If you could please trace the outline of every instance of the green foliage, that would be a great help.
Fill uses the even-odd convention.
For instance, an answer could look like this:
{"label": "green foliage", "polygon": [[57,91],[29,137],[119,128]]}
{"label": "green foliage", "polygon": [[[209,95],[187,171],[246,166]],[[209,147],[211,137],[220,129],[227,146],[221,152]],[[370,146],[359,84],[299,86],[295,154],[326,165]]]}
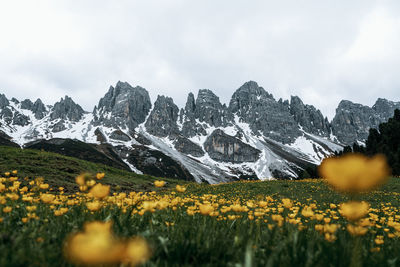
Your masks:
{"label": "green foliage", "polygon": [[[63,258],[63,242],[71,232],[80,231],[86,221],[113,220],[113,230],[118,237],[142,236],[148,241],[153,251],[153,255],[146,266],[349,266],[353,249],[353,239],[345,230],[338,233],[337,240],[331,243],[313,229],[313,225],[301,231],[294,225],[286,223],[281,227],[268,228],[267,223],[251,221],[244,217],[233,220],[218,221],[212,217],[199,215],[188,216],[184,208],[161,210],[154,213],[147,212],[142,216],[136,214],[131,216],[131,209],[125,212],[114,206],[109,206],[96,213],[88,212],[84,204],[72,207],[65,215],[56,217],[45,204],[38,204],[39,220],[33,220],[25,224],[20,219],[26,215],[25,206],[31,204],[20,201],[14,205],[13,213],[0,224],[0,266],[73,266]],[[267,195],[271,195],[278,201],[286,196],[304,203],[316,203],[328,207],[330,203],[339,203],[347,199],[333,192],[322,182],[271,181],[267,182],[222,184],[217,186],[190,184],[186,195],[218,194],[228,199],[236,199],[241,200],[263,198]],[[379,252],[369,252],[374,246],[374,234],[368,234],[360,238],[362,249],[361,266],[397,266],[400,253],[400,240],[397,238],[386,240],[383,249]],[[400,204],[396,193],[400,188],[400,180],[392,179],[381,191],[365,196],[375,208],[382,208],[381,204],[391,202],[395,206]],[[173,222],[175,226],[167,226],[165,222]]]}
{"label": "green foliage", "polygon": [[[159,178],[147,175],[141,175],[128,171],[108,166],[108,165],[90,162],[71,157],[64,156],[56,153],[40,151],[40,150],[23,149],[11,147],[6,147],[0,146],[0,172],[4,173],[5,171],[18,170],[21,177],[30,177],[32,178],[40,176],[45,177],[47,181],[51,186],[56,187],[61,186],[65,188],[66,192],[77,191],[78,187],[75,182],[75,177],[80,174],[88,172],[94,174],[101,172],[107,173],[104,179],[104,184],[108,184],[112,186],[111,188],[126,191],[145,191],[156,190],[152,183]],[[162,179],[168,182],[166,187],[173,187],[178,183],[183,184],[175,179]]]}

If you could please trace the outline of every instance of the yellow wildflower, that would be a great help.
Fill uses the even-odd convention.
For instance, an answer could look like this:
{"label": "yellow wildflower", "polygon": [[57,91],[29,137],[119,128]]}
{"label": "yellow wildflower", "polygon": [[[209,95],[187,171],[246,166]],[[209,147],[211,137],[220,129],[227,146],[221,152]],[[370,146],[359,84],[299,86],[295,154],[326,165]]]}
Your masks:
{"label": "yellow wildflower", "polygon": [[50,194],[42,194],[41,197],[40,196],[42,202],[47,203],[52,203],[54,201],[55,197],[54,195]]}
{"label": "yellow wildflower", "polygon": [[97,179],[100,180],[104,178],[105,177],[105,173],[97,173],[96,176]]}
{"label": "yellow wildflower", "polygon": [[39,188],[40,186],[40,189],[48,189],[49,188],[49,184],[40,184]]}
{"label": "yellow wildflower", "polygon": [[290,209],[293,205],[293,204],[292,200],[288,198],[283,198],[285,199],[282,199],[283,206],[288,209]]}
{"label": "yellow wildflower", "polygon": [[380,245],[384,244],[384,240],[382,235],[378,235],[378,237],[377,235],[374,241],[376,245]]}
{"label": "yellow wildflower", "polygon": [[141,264],[142,264],[149,259],[151,254],[150,249],[146,241],[142,238],[135,238],[131,240],[130,240],[127,245],[125,249],[124,256],[123,254],[122,261],[124,263],[128,263],[134,266]]}
{"label": "yellow wildflower", "polygon": [[90,192],[95,198],[102,199],[108,196],[109,195],[110,187],[111,186],[108,186],[100,184],[96,184],[95,186],[91,188]]}
{"label": "yellow wildflower", "polygon": [[135,265],[144,263],[150,256],[150,250],[145,240],[141,238],[134,238],[127,242],[118,240],[111,234],[111,222],[91,222],[85,224],[84,231],[76,234],[67,239],[65,247],[65,254],[71,261],[80,264],[93,265],[100,264],[114,264],[121,263]]}
{"label": "yellow wildflower", "polygon": [[100,209],[101,207],[101,203],[98,201],[92,201],[94,202],[90,202],[86,203],[87,208],[91,211],[96,211]]}
{"label": "yellow wildflower", "polygon": [[182,193],[186,191],[186,187],[178,185],[176,185],[176,189],[177,191]]}
{"label": "yellow wildflower", "polygon": [[165,185],[165,181],[162,181],[156,180],[154,183],[155,186],[158,187],[163,187]]}
{"label": "yellow wildflower", "polygon": [[12,207],[6,206],[8,207],[4,207],[3,210],[4,213],[8,213],[12,211]]}
{"label": "yellow wildflower", "polygon": [[319,171],[322,177],[326,179],[327,183],[334,187],[336,190],[349,193],[356,193],[369,191],[377,187],[385,182],[390,172],[384,156],[380,155],[377,155],[372,158],[369,158],[360,154],[351,154],[336,158],[328,158],[323,161],[319,168]]}
{"label": "yellow wildflower", "polygon": [[367,233],[368,229],[364,227],[360,226],[356,226],[349,224],[348,223],[347,228],[348,232],[352,235],[354,236],[358,236],[365,235]]}
{"label": "yellow wildflower", "polygon": [[201,214],[204,215],[209,215],[212,211],[213,213],[214,209],[212,205],[206,204],[202,204],[204,205],[200,205],[199,208]]}
{"label": "yellow wildflower", "polygon": [[342,203],[339,210],[340,214],[350,221],[357,221],[362,218],[366,216],[368,214],[370,206],[367,202],[361,201],[363,202],[351,201],[346,203]]}

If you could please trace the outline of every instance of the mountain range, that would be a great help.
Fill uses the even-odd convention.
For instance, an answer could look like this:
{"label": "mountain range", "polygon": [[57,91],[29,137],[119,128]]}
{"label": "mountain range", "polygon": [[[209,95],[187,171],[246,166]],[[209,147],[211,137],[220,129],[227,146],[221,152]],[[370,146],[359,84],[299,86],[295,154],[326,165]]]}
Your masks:
{"label": "mountain range", "polygon": [[104,162],[112,165],[139,173],[211,183],[226,182],[243,179],[298,178],[303,171],[320,163],[324,157],[328,156],[348,145],[364,142],[368,136],[369,130],[392,117],[395,109],[400,107],[400,103],[380,98],[370,107],[344,100],[339,103],[334,117],[331,122],[314,106],[306,104],[297,96],[293,96],[288,100],[276,99],[253,80],[245,83],[233,93],[228,105],[221,103],[218,97],[209,89],[200,89],[196,96],[192,93],[188,94],[185,107],[179,108],[169,96],[158,96],[153,104],[148,91],[140,86],[133,87],[126,82],[119,82],[111,87],[90,113],[86,111],[70,97],[66,96],[53,105],[45,105],[39,98],[34,102],[28,99],[21,101],[14,98],[8,99],[4,94],[0,94],[0,145],[18,145],[22,147],[51,150]]}

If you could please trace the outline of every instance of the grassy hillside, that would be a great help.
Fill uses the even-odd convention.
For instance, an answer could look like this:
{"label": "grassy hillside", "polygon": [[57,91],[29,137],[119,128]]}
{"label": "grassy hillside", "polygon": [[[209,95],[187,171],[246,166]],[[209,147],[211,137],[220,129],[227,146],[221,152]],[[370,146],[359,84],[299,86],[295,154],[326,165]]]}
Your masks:
{"label": "grassy hillside", "polygon": [[[64,156],[56,153],[47,152],[35,150],[0,146],[0,173],[13,170],[18,170],[20,177],[44,177],[49,184],[54,187],[62,186],[66,188],[66,191],[76,191],[78,188],[75,182],[75,177],[82,173],[90,172],[94,174],[98,172],[106,172],[106,176],[103,183],[111,185],[113,190],[134,191],[148,191],[154,189],[153,183],[157,178],[147,175],[139,175],[132,172],[115,168],[106,165],[86,161],[71,157]],[[168,182],[167,187],[174,187],[177,183],[182,184],[182,181],[170,179],[162,179]]]}
{"label": "grassy hillside", "polygon": [[[398,266],[400,251],[400,224],[399,197],[400,179],[391,179],[387,186],[360,198],[370,201],[371,209],[367,216],[368,224],[363,223],[366,232],[354,237],[347,231],[350,224],[340,213],[339,204],[347,199],[334,192],[319,180],[298,181],[242,182],[217,185],[189,184],[185,193],[167,191],[160,193],[138,193],[120,195],[94,201],[91,196],[51,193],[56,197],[52,202],[41,197],[48,190],[34,191],[33,204],[23,200],[28,194],[20,193],[20,199],[13,200],[7,196],[12,189],[12,182],[6,181],[6,187],[0,195],[4,199],[0,206],[0,266],[83,266],[69,260],[63,249],[72,236],[79,232],[86,238],[83,257],[90,257],[90,263],[100,259],[106,260],[109,252],[115,242],[128,242],[131,237],[139,236],[145,239],[151,251],[146,266]],[[110,246],[105,248],[97,244],[98,236],[86,232],[84,225],[95,220],[98,225],[112,221],[112,229],[106,230],[102,227],[99,233]],[[289,206],[283,202],[288,196],[292,201]],[[100,207],[89,206],[93,201],[100,203]],[[116,237],[108,240],[108,231]],[[81,244],[70,244],[71,248]],[[136,255],[144,248],[136,250]],[[122,253],[128,253],[122,248]]]}

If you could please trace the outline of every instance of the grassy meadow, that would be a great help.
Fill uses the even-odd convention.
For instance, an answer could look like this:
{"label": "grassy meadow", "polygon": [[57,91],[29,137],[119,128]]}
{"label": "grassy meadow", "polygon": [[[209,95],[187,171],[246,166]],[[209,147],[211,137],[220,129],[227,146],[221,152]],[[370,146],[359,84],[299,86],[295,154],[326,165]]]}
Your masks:
{"label": "grassy meadow", "polygon": [[[337,193],[321,180],[240,182],[216,185],[197,184],[138,175],[50,153],[4,148],[9,154],[2,154],[0,168],[0,266],[129,266],[133,265],[154,266],[400,266],[400,242],[400,178],[393,178],[380,188],[367,194],[349,195]],[[367,206],[366,212],[358,215],[353,209],[351,215],[340,204],[350,200],[363,200]],[[49,167],[57,161],[72,169],[59,173],[56,168]],[[40,154],[40,158],[32,162],[27,162],[33,157],[28,153]],[[360,205],[360,211],[366,208]]]}

